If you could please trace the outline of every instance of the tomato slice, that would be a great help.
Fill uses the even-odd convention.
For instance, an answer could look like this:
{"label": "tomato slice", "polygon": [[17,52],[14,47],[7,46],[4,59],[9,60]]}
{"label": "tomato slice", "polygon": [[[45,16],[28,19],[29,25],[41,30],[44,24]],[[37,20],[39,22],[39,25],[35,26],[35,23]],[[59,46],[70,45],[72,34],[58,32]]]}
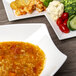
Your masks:
{"label": "tomato slice", "polygon": [[69,33],[69,31],[68,27],[63,25],[62,23],[59,27],[61,31],[65,33]]}

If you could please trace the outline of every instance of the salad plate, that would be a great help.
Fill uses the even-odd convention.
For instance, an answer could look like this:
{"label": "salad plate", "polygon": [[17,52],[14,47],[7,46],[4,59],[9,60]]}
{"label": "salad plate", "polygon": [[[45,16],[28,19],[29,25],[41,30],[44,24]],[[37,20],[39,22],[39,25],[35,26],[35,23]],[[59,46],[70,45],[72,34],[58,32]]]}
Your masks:
{"label": "salad plate", "polygon": [[40,24],[42,23],[38,24],[40,23],[36,24],[18,24],[8,25],[0,26],[0,42],[9,41],[18,41],[27,42],[37,45],[44,51],[46,58],[45,66],[40,76],[52,76],[58,71],[65,61],[66,61],[67,57],[66,55],[60,52],[60,49],[59,51],[53,42],[49,34],[45,24]]}
{"label": "salad plate", "polygon": [[55,21],[50,18],[49,14],[45,13],[47,19],[51,25],[56,34],[60,41],[61,40],[68,39],[69,38],[76,37],[76,31],[70,31],[70,32],[66,34],[62,32],[61,31]]}

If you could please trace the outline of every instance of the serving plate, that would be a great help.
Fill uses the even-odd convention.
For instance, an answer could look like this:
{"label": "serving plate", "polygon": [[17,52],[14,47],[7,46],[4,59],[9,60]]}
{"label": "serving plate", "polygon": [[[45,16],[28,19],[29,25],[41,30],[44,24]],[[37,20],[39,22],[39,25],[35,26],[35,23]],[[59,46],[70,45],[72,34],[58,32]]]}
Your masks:
{"label": "serving plate", "polygon": [[13,0],[2,0],[6,11],[7,16],[9,21],[17,20],[21,19],[34,17],[39,16],[45,15],[47,19],[51,25],[59,39],[60,40],[71,38],[76,36],[76,31],[71,31],[70,33],[66,34],[61,32],[57,25],[55,21],[54,21],[50,18],[49,13],[48,15],[46,11],[40,13],[36,11],[35,10],[32,14],[28,14],[20,16],[16,16],[13,10],[11,9],[10,4],[12,1],[15,1]]}
{"label": "serving plate", "polygon": [[61,31],[55,21],[54,22],[48,13],[45,13],[45,15],[47,19],[51,25],[54,30],[56,34],[60,41],[61,40],[66,39],[74,37],[76,37],[76,31],[71,31],[68,33],[67,34],[62,32]]}
{"label": "serving plate", "polygon": [[7,41],[18,41],[29,42],[39,46],[44,52],[46,56],[46,60],[44,69],[41,74],[40,76],[53,76],[60,68],[66,60],[67,58],[67,56],[60,52],[54,44],[49,34],[45,24],[40,24],[42,23],[38,24],[40,23],[36,24],[17,24],[0,26],[0,42]]}
{"label": "serving plate", "polygon": [[6,11],[7,16],[9,21],[12,21],[21,19],[34,17],[44,15],[44,12],[38,13],[40,12],[35,11],[31,14],[22,15],[20,16],[16,16],[13,10],[11,9],[10,4],[12,1],[15,1],[13,0],[2,0]]}

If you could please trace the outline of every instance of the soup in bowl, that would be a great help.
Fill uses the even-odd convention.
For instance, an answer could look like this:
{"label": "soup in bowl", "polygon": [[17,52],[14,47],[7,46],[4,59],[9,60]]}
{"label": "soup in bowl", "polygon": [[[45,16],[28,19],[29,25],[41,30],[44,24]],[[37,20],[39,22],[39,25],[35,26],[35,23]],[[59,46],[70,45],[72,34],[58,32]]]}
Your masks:
{"label": "soup in bowl", "polygon": [[37,46],[30,43],[20,42],[16,42],[10,41],[12,42],[0,42],[0,76],[39,76],[43,69],[44,69],[45,59],[45,55],[43,51]]}

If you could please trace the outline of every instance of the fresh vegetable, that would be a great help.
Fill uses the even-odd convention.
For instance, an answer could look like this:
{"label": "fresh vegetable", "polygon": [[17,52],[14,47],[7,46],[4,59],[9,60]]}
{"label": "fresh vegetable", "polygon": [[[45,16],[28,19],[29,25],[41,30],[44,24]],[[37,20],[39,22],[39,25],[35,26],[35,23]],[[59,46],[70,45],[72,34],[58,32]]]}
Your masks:
{"label": "fresh vegetable", "polygon": [[48,7],[49,3],[53,1],[54,0],[41,0],[46,7]]}
{"label": "fresh vegetable", "polygon": [[64,8],[65,12],[69,13],[69,16],[74,15],[76,15],[76,0],[62,0],[60,1],[64,4],[65,10]]}
{"label": "fresh vegetable", "polygon": [[68,19],[65,19],[63,23],[63,25],[67,26],[67,23]]}
{"label": "fresh vegetable", "polygon": [[62,23],[59,27],[61,31],[65,33],[69,33],[69,30],[66,25],[65,27]]}
{"label": "fresh vegetable", "polygon": [[64,10],[64,6],[61,2],[60,4],[60,1],[57,1],[53,0],[55,1],[50,2],[48,8],[46,10],[49,15],[52,19],[56,21],[60,16],[61,18],[62,13],[63,15]]}
{"label": "fresh vegetable", "polygon": [[46,0],[40,0],[40,1],[44,2]]}
{"label": "fresh vegetable", "polygon": [[76,15],[72,15],[69,19],[67,23],[68,28],[73,31],[74,30],[76,30]]}
{"label": "fresh vegetable", "polygon": [[66,13],[63,13],[61,17],[57,19],[57,21],[56,22],[62,32],[67,33],[69,33],[70,30],[69,29],[67,26],[67,23],[69,14],[65,12]]}
{"label": "fresh vegetable", "polygon": [[62,18],[58,18],[57,21],[56,21],[58,26],[61,24],[63,24],[63,22]]}
{"label": "fresh vegetable", "polygon": [[61,17],[62,17],[63,20],[67,19],[69,15],[68,13],[63,13]]}

